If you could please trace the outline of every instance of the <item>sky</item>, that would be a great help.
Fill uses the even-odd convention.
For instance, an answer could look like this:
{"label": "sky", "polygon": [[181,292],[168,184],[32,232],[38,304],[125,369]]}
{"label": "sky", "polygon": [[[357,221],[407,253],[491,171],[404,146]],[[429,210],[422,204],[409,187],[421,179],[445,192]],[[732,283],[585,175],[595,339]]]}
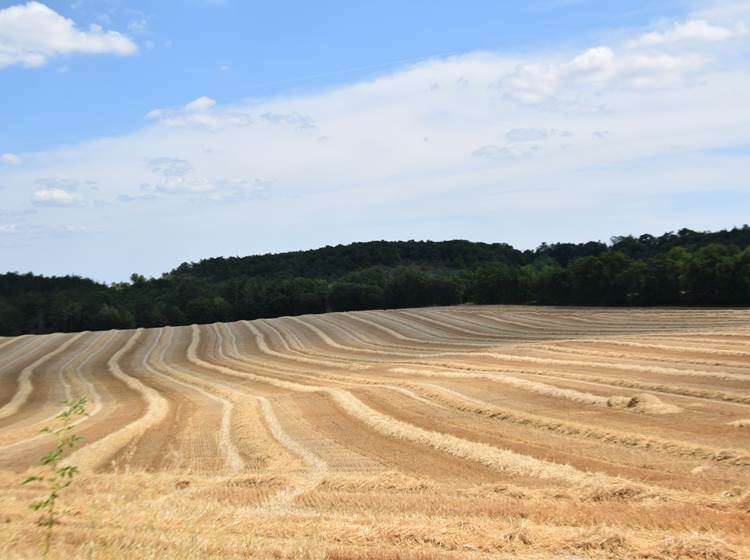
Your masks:
{"label": "sky", "polygon": [[467,239],[534,248],[542,242],[604,240],[617,235],[728,228],[750,222],[750,0],[656,1],[532,0],[524,3],[487,0],[307,1],[192,0],[149,2],[122,0],[70,0],[63,2],[0,2],[0,270],[52,274],[78,274],[109,282],[126,280],[133,272],[155,277],[183,262],[218,256],[258,254],[378,239]]}

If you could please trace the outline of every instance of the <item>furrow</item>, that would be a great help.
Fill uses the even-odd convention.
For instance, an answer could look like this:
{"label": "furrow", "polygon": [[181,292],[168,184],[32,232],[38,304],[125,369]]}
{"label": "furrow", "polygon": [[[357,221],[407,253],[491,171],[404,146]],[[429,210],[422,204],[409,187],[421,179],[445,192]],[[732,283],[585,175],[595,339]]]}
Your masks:
{"label": "furrow", "polygon": [[56,349],[49,353],[44,355],[22,370],[17,381],[17,389],[10,402],[0,409],[0,419],[6,418],[16,414],[19,410],[27,401],[33,390],[32,376],[35,370],[44,363],[61,354],[87,333],[83,332],[70,337]]}
{"label": "furrow", "polygon": [[[490,446],[435,432],[431,432],[394,419],[369,408],[345,390],[304,385],[249,373],[241,373],[226,367],[208,363],[202,360],[193,351],[188,354],[188,359],[197,365],[233,375],[246,376],[252,379],[297,392],[318,392],[330,395],[337,404],[347,413],[381,434],[423,445],[469,460],[474,461],[504,473],[558,480],[570,483],[587,484],[623,484],[625,481],[604,475],[585,473],[567,465],[558,465]],[[194,337],[198,327],[194,327]]]}
{"label": "furrow", "polygon": [[[145,414],[122,428],[76,451],[68,458],[67,463],[76,465],[82,470],[94,470],[106,463],[109,458],[135,438],[141,435],[164,418],[169,408],[167,401],[152,388],[145,385],[137,379],[127,374],[121,367],[119,362],[122,356],[130,350],[139,340],[143,333],[143,329],[139,329],[134,332],[125,345],[108,360],[107,367],[111,375],[139,394],[142,399],[147,404]],[[144,360],[150,352],[145,355]]]}
{"label": "furrow", "polygon": [[654,437],[612,430],[606,431],[582,424],[559,420],[555,420],[541,416],[517,412],[481,401],[454,391],[434,385],[429,387],[416,385],[416,390],[449,406],[462,410],[489,417],[502,422],[508,422],[566,435],[594,439],[607,443],[652,450],[672,455],[695,458],[742,467],[750,466],[750,458],[745,451],[734,449],[718,449]]}
{"label": "furrow", "polygon": [[307,475],[303,481],[268,498],[263,505],[264,508],[275,510],[288,508],[296,498],[312,490],[322,482],[328,472],[328,465],[323,459],[301,444],[293,439],[284,431],[275,414],[271,404],[267,398],[260,396],[255,396],[259,403],[266,425],[276,441],[302,460],[308,469]]}

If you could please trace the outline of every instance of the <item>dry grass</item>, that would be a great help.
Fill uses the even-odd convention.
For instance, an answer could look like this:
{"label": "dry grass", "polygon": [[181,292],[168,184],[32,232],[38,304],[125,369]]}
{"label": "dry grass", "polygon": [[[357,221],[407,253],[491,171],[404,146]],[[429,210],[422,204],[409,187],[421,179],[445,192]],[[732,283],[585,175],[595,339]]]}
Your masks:
{"label": "dry grass", "polygon": [[64,518],[54,545],[55,557],[77,559],[305,558],[314,559],[551,558],[739,560],[750,557],[750,453],[748,449],[750,357],[750,312],[737,310],[636,310],[499,307],[460,308],[350,313],[118,333],[0,339],[0,559],[36,558],[40,537],[27,506],[39,489],[18,483],[47,448],[35,431],[58,407],[59,397],[84,394],[93,402],[92,415],[75,426],[87,439],[67,460],[83,469],[81,480],[63,494],[62,501],[78,514]]}

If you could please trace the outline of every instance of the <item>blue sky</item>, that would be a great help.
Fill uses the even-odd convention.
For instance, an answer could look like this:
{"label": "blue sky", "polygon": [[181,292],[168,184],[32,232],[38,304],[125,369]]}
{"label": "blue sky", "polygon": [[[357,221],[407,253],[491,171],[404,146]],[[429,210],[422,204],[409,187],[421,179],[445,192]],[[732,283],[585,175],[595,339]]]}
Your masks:
{"label": "blue sky", "polygon": [[0,2],[0,268],[51,274],[78,273],[109,281],[124,279],[133,271],[156,275],[182,262],[211,256],[297,249],[366,239],[465,238],[533,247],[542,241],[604,239],[617,234],[728,227],[747,221],[750,112],[741,91],[748,91],[750,3],[744,2],[538,0],[530,2],[458,1],[307,2],[70,0],[42,3]]}

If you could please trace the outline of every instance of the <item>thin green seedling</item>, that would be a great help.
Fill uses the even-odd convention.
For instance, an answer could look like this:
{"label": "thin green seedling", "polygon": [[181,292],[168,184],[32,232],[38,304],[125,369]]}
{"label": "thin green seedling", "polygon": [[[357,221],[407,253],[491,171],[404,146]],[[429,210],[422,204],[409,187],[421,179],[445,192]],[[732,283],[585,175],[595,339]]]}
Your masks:
{"label": "thin green seedling", "polygon": [[40,459],[40,463],[44,469],[43,473],[27,477],[22,483],[23,485],[35,482],[45,483],[48,495],[29,504],[31,509],[41,513],[41,517],[37,519],[36,525],[44,530],[43,558],[47,559],[52,542],[54,527],[60,523],[61,516],[70,512],[66,510],[61,510],[59,502],[61,491],[72,485],[75,476],[80,472],[76,466],[62,464],[66,450],[73,448],[82,438],[72,432],[76,418],[86,415],[86,397],[65,401],[65,410],[56,416],[56,426],[45,426],[40,432],[55,436],[55,447]]}

